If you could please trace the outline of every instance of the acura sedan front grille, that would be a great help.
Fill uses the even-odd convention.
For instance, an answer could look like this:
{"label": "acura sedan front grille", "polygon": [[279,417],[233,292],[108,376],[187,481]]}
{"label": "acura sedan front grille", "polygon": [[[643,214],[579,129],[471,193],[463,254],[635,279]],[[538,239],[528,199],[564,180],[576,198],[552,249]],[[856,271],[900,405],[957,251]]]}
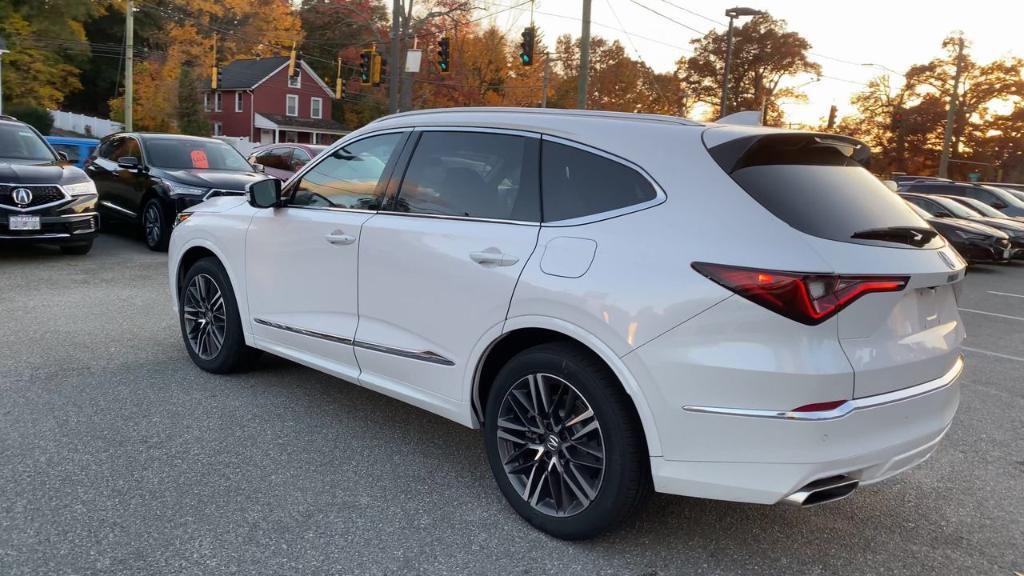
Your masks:
{"label": "acura sedan front grille", "polygon": [[55,185],[36,185],[0,184],[0,205],[19,210],[33,209],[54,204],[69,198],[60,187]]}

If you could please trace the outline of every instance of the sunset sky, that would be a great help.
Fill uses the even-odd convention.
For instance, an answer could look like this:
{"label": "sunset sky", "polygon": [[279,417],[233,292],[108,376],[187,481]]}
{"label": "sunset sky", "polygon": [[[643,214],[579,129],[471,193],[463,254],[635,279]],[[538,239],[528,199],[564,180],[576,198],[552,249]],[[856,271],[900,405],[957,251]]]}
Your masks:
{"label": "sunset sky", "polygon": [[[886,71],[860,63],[875,63],[904,73],[909,65],[926,62],[941,53],[941,40],[954,30],[962,30],[971,43],[970,52],[976,60],[986,61],[1008,54],[1024,56],[1024,1],[975,0],[971,2],[876,0],[840,3],[750,0],[739,5],[764,10],[787,21],[790,29],[798,32],[812,43],[812,58],[823,66],[823,78],[804,87],[810,101],[782,103],[790,122],[816,123],[827,114],[830,104],[838,105],[840,116],[852,111],[848,98],[873,76]],[[711,28],[725,29],[724,10],[737,4],[710,0],[592,0],[592,34],[619,40],[634,59],[638,56],[658,71],[674,70],[676,60],[691,53],[689,41]],[[550,43],[561,33],[579,36],[582,0],[536,0],[534,20]],[[529,23],[529,4],[497,14],[493,21],[499,27],[514,32]],[[484,0],[478,3],[492,13],[519,4],[521,0]],[[814,78],[793,78],[788,84],[797,86]],[[677,21],[659,16],[645,6]]]}

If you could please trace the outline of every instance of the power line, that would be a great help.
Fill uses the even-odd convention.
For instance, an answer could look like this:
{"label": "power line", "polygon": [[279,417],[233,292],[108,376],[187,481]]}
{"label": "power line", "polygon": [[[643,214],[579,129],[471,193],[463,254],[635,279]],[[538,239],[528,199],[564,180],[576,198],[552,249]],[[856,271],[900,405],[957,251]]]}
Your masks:
{"label": "power line", "polygon": [[634,4],[680,26],[703,36],[706,33],[671,17],[666,15],[635,0],[629,0]]}
{"label": "power line", "polygon": [[675,8],[683,11],[708,21],[714,24],[721,26],[726,26],[726,24],[704,15],[698,12],[689,9],[674,3],[668,0],[661,0],[662,2]]}
{"label": "power line", "polygon": [[[625,32],[627,39],[640,61],[641,68],[647,72],[653,88],[666,105],[671,108],[672,104],[664,94],[661,89],[656,79],[652,70],[644,63],[643,58],[632,39],[629,33]],[[612,0],[605,0],[613,16],[621,27],[623,25],[612,5]]]}

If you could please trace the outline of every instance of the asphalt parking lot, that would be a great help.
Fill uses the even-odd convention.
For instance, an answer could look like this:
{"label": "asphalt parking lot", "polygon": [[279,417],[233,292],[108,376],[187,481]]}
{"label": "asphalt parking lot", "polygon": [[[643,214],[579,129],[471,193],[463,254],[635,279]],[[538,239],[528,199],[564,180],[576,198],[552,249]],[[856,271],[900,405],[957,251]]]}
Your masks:
{"label": "asphalt parking lot", "polygon": [[0,574],[499,574],[518,575],[561,574],[1011,574],[1024,568],[1024,264],[978,267],[969,272],[960,303],[969,336],[961,406],[952,429],[932,459],[897,478],[862,489],[849,499],[810,510],[655,496],[643,514],[621,530],[589,542],[563,543],[530,528],[506,505],[490,476],[479,433],[377,394],[279,359],[265,358],[256,372],[222,378],[203,373],[188,360],[169,306],[165,255],[148,252],[140,241],[117,235],[102,235],[90,256],[74,258],[43,247],[0,250]]}

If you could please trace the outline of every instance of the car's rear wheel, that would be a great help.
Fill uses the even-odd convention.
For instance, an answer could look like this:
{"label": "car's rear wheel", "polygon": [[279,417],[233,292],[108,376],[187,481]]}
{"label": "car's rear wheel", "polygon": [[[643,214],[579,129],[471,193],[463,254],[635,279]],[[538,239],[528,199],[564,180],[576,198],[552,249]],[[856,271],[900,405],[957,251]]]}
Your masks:
{"label": "car's rear wheel", "polygon": [[81,243],[61,245],[60,250],[63,254],[70,255],[86,255],[91,251],[93,244],[93,240]]}
{"label": "car's rear wheel", "polygon": [[507,363],[498,374],[488,397],[485,428],[487,455],[498,486],[517,513],[534,526],[560,539],[579,539],[591,537],[621,522],[638,508],[650,490],[649,462],[643,431],[630,399],[609,369],[585,349],[567,342],[536,346],[520,353]]}
{"label": "car's rear wheel", "polygon": [[162,203],[157,197],[150,197],[144,205],[141,217],[142,234],[148,248],[154,251],[167,251],[171,228],[170,217]]}
{"label": "car's rear wheel", "polygon": [[179,302],[179,317],[182,334],[187,351],[195,364],[205,371],[221,374],[234,372],[249,367],[260,353],[245,344],[238,308],[227,274],[218,260],[209,256],[198,261],[187,271],[180,289]]}

